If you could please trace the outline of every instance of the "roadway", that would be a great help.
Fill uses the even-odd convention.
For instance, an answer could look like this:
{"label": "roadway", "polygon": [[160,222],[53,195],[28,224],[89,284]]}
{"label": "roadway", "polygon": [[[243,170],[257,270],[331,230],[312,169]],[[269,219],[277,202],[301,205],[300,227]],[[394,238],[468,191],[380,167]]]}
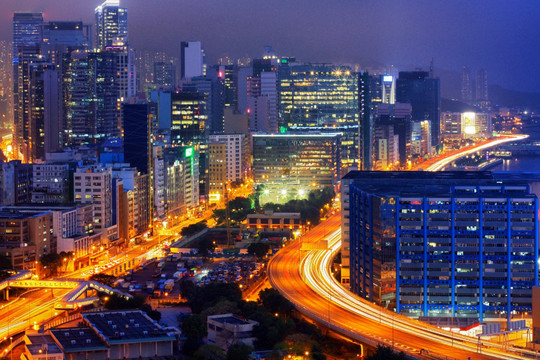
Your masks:
{"label": "roadway", "polygon": [[339,213],[316,227],[302,238],[302,242],[316,242],[322,239],[329,239],[329,250],[321,250],[301,251],[301,241],[295,242],[277,253],[269,263],[268,273],[271,284],[295,305],[300,312],[346,337],[371,345],[386,344],[417,358],[432,359],[442,358],[451,359],[523,359],[521,354],[503,352],[501,345],[484,342],[480,353],[477,352],[477,339],[463,336],[428,325],[385,310],[354,295],[342,287],[333,277],[330,272],[331,261],[340,248],[340,230],[341,218]]}
{"label": "roadway", "polygon": [[422,169],[426,171],[438,171],[442,170],[451,163],[462,157],[484,150],[510,142],[523,140],[529,137],[528,135],[505,135],[497,138],[485,141],[475,145],[451,152],[429,160],[417,166],[416,170]]}

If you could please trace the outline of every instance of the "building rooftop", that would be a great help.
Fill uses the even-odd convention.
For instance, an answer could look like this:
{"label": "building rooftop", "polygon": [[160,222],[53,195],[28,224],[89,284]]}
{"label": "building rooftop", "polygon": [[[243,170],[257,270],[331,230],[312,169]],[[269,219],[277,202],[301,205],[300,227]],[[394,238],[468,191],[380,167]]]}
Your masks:
{"label": "building rooftop", "polygon": [[50,213],[50,211],[44,210],[38,210],[31,212],[21,212],[16,210],[0,208],[0,219],[25,219],[37,217],[45,215]]}
{"label": "building rooftop", "polygon": [[140,310],[125,310],[123,311],[109,311],[94,313],[82,313],[83,319],[100,334],[103,336],[108,343],[115,343],[138,342],[166,340],[175,339],[167,335],[166,331]]}
{"label": "building rooftop", "polygon": [[65,328],[51,329],[50,331],[52,335],[61,346],[64,352],[72,352],[96,350],[107,350],[107,345],[90,327],[76,327],[74,328]]}
{"label": "building rooftop", "polygon": [[230,315],[222,317],[215,317],[217,318],[210,317],[211,319],[212,320],[220,323],[236,325],[246,325],[250,324],[249,322],[240,318]]}
{"label": "building rooftop", "polygon": [[31,344],[26,344],[28,351],[33,355],[39,355],[41,350],[44,354],[46,349],[46,354],[58,354],[62,353],[61,349],[58,346],[54,341],[51,335],[34,334],[32,335],[26,335]]}
{"label": "building rooftop", "polygon": [[462,172],[458,171],[450,172],[412,172],[354,171],[347,174],[343,179],[352,180],[352,188],[360,188],[365,191],[382,195],[390,195],[404,197],[439,196],[456,196],[465,198],[472,197],[510,197],[535,198],[535,194],[531,194],[527,181],[519,176],[503,178],[497,176],[490,172]]}

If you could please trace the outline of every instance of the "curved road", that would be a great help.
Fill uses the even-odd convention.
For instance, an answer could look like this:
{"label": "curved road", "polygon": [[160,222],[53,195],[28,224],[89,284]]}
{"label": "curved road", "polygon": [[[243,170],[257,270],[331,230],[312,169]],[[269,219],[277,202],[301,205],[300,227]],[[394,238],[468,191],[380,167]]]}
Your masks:
{"label": "curved road", "polygon": [[484,345],[478,353],[475,339],[456,334],[413,320],[383,309],[355,296],[340,286],[331,276],[329,267],[333,256],[340,248],[340,214],[338,213],[315,228],[303,237],[302,242],[313,243],[323,239],[328,239],[331,250],[320,250],[302,251],[299,240],[278,252],[269,263],[268,273],[271,284],[295,305],[300,312],[345,336],[369,344],[386,344],[417,358],[438,359],[523,359],[519,354],[503,353],[500,345],[490,344],[489,348]]}

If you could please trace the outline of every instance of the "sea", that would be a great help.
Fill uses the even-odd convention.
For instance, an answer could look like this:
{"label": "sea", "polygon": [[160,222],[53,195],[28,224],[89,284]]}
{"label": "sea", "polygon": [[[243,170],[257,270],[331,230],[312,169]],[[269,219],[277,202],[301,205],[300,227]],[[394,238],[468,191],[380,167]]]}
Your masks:
{"label": "sea", "polygon": [[[536,156],[514,156],[509,159],[504,159],[502,164],[489,168],[490,171],[510,171],[533,172],[540,172],[540,155]],[[533,129],[529,128],[525,133],[529,134],[530,138],[523,141],[540,141],[540,129]]]}

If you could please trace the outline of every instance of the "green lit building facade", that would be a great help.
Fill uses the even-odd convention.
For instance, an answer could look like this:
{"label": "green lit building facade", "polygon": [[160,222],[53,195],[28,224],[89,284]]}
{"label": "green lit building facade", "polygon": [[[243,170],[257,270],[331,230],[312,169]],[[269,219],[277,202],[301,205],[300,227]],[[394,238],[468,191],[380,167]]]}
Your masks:
{"label": "green lit building facade", "polygon": [[334,186],[339,180],[341,137],[340,133],[328,133],[326,134],[264,134],[253,135],[253,172],[255,185],[263,185],[262,202],[268,202],[283,203],[294,198],[302,198],[308,195],[311,190],[323,188],[329,186]]}

